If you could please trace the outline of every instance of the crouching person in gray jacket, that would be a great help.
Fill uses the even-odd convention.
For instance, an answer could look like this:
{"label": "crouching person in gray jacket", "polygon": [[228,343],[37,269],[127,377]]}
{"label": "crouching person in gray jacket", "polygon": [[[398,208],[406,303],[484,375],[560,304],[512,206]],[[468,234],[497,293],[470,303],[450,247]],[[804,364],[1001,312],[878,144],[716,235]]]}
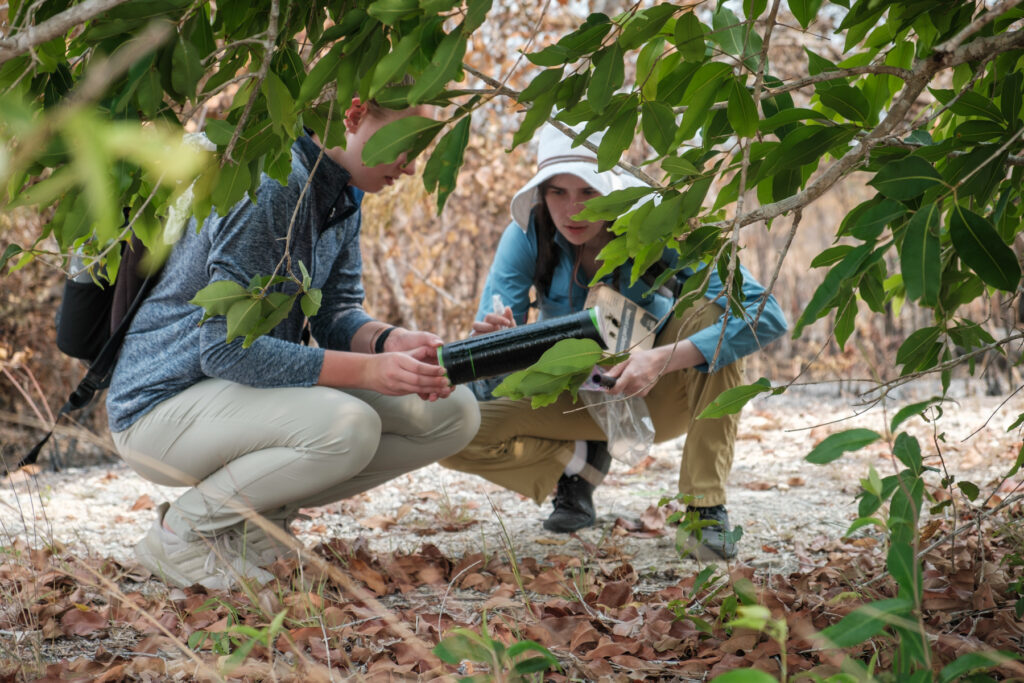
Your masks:
{"label": "crouching person in gray jacket", "polygon": [[[135,317],[121,351],[107,399],[110,426],[118,452],[142,477],[161,485],[188,487],[180,497],[159,507],[157,521],[135,548],[138,561],[171,584],[227,588],[243,578],[264,582],[273,577],[262,568],[297,547],[253,512],[285,531],[299,509],[338,501],[462,450],[470,442],[480,424],[476,401],[467,388],[453,389],[435,359],[442,340],[432,333],[411,331],[373,320],[364,310],[359,243],[361,198],[364,192],[376,192],[414,170],[403,154],[394,163],[368,167],[362,164],[363,145],[382,125],[418,110],[392,111],[355,99],[345,118],[347,147],[324,149],[313,135],[296,140],[292,148],[292,167],[286,187],[264,175],[255,204],[245,197],[221,218],[214,211],[197,232],[193,222],[174,248],[159,281]],[[199,325],[205,311],[189,301],[212,282],[229,281],[248,287],[251,278],[289,267],[299,279],[301,261],[322,293],[322,306],[309,322],[316,348],[301,344],[304,317],[298,305],[271,332],[243,349],[241,338],[226,344],[226,318],[218,315]]]}

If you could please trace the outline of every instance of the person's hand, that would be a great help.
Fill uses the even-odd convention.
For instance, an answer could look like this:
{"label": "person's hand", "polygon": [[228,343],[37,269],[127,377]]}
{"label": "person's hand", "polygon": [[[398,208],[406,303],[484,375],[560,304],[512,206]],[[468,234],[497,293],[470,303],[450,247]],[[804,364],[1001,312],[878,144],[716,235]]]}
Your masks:
{"label": "person's hand", "polygon": [[[431,347],[422,345],[412,351],[404,352],[388,352],[366,356],[360,385],[364,388],[386,395],[396,396],[415,393],[425,400],[431,401],[449,396],[454,389],[445,374],[445,370],[436,363],[436,351]],[[433,363],[429,362],[432,357]]]}
{"label": "person's hand", "polygon": [[412,331],[396,326],[384,341],[384,352],[415,352],[434,353],[436,363],[436,349],[443,345],[443,340],[434,333],[423,331]]}
{"label": "person's hand", "polygon": [[471,335],[484,334],[507,328],[515,327],[516,326],[511,307],[506,306],[502,313],[488,313],[482,321],[477,321],[473,322]]}
{"label": "person's hand", "polygon": [[666,357],[660,348],[650,350],[640,350],[632,352],[627,360],[608,369],[605,375],[616,379],[614,386],[608,389],[608,393],[629,396],[646,396],[666,369],[665,364]]}

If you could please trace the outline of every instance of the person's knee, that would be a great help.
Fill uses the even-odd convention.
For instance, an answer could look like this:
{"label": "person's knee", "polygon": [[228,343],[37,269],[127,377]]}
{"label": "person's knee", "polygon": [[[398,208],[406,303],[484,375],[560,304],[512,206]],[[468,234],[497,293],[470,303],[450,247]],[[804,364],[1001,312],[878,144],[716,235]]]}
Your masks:
{"label": "person's knee", "polygon": [[452,439],[456,444],[454,452],[461,450],[472,441],[480,426],[480,414],[478,401],[471,391],[464,386],[460,386],[444,401],[449,402],[450,418],[453,432]]}
{"label": "person's knee", "polygon": [[382,429],[380,416],[368,405],[339,395],[330,397],[316,414],[308,416],[307,434],[310,438],[304,446],[304,450],[328,456],[337,455],[349,458],[358,458],[365,462],[370,462],[378,447]]}

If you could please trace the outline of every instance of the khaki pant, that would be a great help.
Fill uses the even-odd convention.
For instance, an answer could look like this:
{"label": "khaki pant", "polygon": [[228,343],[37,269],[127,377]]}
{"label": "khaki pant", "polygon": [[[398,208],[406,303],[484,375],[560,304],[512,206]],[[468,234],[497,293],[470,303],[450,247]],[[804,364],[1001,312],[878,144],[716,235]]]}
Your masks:
{"label": "khaki pant", "polygon": [[241,522],[247,509],[271,519],[283,520],[294,515],[299,508],[318,506],[352,496],[465,448],[478,428],[477,403],[469,390],[461,386],[449,398],[430,403],[413,395],[394,397],[358,390],[342,391],[325,387],[255,388],[220,379],[208,379],[155,407],[123,432],[112,434],[119,453],[140,476],[161,485],[191,487],[170,505],[165,521],[177,535],[187,538],[215,533]]}
{"label": "khaki pant", "polygon": [[[481,421],[480,431],[465,450],[440,462],[445,467],[479,475],[497,484],[532,498],[539,504],[550,494],[573,453],[575,440],[607,440],[605,435],[580,402],[574,405],[570,395],[564,394],[553,404],[533,411],[528,400],[516,401],[500,399],[480,403]],[[655,429],[655,441],[662,442],[686,434],[679,479],[679,491],[697,497],[696,504],[703,506],[725,504],[725,484],[732,465],[739,414],[713,419],[694,419],[723,390],[740,385],[743,379],[742,362],[736,362],[709,375],[690,368],[662,376],[645,398]],[[681,340],[714,323],[723,312],[720,306],[699,304],[679,318],[671,318],[655,340],[658,346]]]}

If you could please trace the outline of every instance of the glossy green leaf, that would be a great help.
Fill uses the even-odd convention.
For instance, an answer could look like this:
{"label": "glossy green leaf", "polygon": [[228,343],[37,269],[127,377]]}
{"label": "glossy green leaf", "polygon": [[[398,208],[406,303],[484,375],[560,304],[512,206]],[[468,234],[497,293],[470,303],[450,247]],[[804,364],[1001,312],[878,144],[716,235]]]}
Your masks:
{"label": "glossy green leaf", "polygon": [[758,114],[752,96],[739,79],[732,78],[727,108],[728,120],[734,131],[741,137],[752,137],[758,130]]}
{"label": "glossy green leaf", "polygon": [[821,102],[849,120],[859,123],[867,123],[871,118],[871,108],[867,99],[861,91],[854,87],[841,85],[832,85],[818,93]]}
{"label": "glossy green leaf", "polygon": [[896,437],[893,448],[893,455],[916,476],[920,475],[923,471],[923,463],[920,445],[917,439],[904,432],[900,432]]}
{"label": "glossy green leaf", "polygon": [[175,90],[182,95],[182,99],[193,98],[198,83],[205,71],[201,62],[201,56],[194,45],[179,34],[175,42],[172,60],[173,68],[171,72],[171,81]]}
{"label": "glossy green leaf", "polygon": [[967,90],[960,93],[959,97],[950,107],[951,111],[962,116],[981,116],[1002,123],[1003,116],[1001,111],[992,100],[972,90]]}
{"label": "glossy green leaf", "polygon": [[622,47],[615,43],[599,51],[593,58],[594,69],[588,89],[588,98],[595,111],[602,112],[610,102],[613,94],[622,86],[624,79],[624,55]]}
{"label": "glossy green leaf", "polygon": [[687,109],[684,114],[675,138],[676,144],[692,138],[707,116],[711,105],[719,94],[721,86],[725,80],[731,76],[731,68],[726,64],[719,62],[710,62],[701,66],[693,76],[686,89],[683,99],[687,104]]}
{"label": "glossy green leaf", "polygon": [[984,671],[1011,661],[1016,661],[1020,659],[1020,654],[994,651],[989,652],[981,651],[975,651],[961,655],[942,669],[939,673],[938,679],[939,683],[953,683],[972,673]]}
{"label": "glossy green leaf", "polygon": [[845,345],[849,338],[853,333],[855,329],[856,316],[858,312],[858,307],[857,300],[852,291],[850,291],[841,297],[841,303],[838,304],[836,318],[834,326],[834,333],[836,342],[841,350],[845,350]]}
{"label": "glossy green leaf", "polygon": [[659,101],[646,101],[641,106],[641,124],[644,137],[658,153],[664,155],[670,151],[677,127],[674,113],[671,107]]}
{"label": "glossy green leaf", "polygon": [[870,206],[860,213],[849,230],[850,234],[863,241],[872,241],[879,237],[886,226],[900,218],[908,212],[903,204],[891,199],[884,199]]}
{"label": "glossy green leaf", "polygon": [[931,307],[937,304],[941,278],[941,268],[940,243],[937,234],[940,221],[940,207],[936,204],[927,204],[916,211],[908,224],[900,250],[900,266],[907,295],[911,300],[920,300],[923,305]]}
{"label": "glossy green leaf", "polygon": [[683,14],[676,18],[673,43],[686,61],[698,61],[703,59],[706,50],[705,37],[705,28],[692,11]]}
{"label": "glossy green leaf", "polygon": [[949,232],[954,248],[963,261],[987,284],[998,289],[1010,292],[1016,291],[1021,279],[1021,267],[1013,250],[1004,243],[992,224],[985,218],[956,204],[950,211],[949,220]]}
{"label": "glossy green leaf", "polygon": [[420,48],[423,40],[423,35],[417,31],[404,36],[376,65],[370,88],[370,97],[374,96],[384,87],[394,82],[401,80],[411,59]]}
{"label": "glossy green leaf", "polygon": [[909,156],[902,159],[886,164],[869,183],[885,196],[900,201],[912,199],[922,194],[930,188],[941,182],[941,176],[929,162],[917,156]]}
{"label": "glossy green leaf", "polygon": [[906,338],[897,352],[896,363],[904,366],[901,374],[905,375],[916,371],[933,367],[936,361],[940,344],[938,340],[943,331],[942,327],[930,326],[915,331]]}
{"label": "glossy green leaf", "polygon": [[790,11],[805,30],[816,17],[822,4],[822,0],[789,0]]}
{"label": "glossy green leaf", "polygon": [[606,195],[600,196],[587,200],[585,207],[577,216],[580,220],[596,221],[607,220],[614,220],[627,211],[640,199],[647,196],[653,192],[655,188],[643,186],[644,187],[631,187],[613,191]]}
{"label": "glossy green leaf", "polygon": [[625,23],[617,42],[625,50],[636,49],[652,38],[659,32],[666,22],[679,8],[671,3],[663,3],[639,11]]}
{"label": "glossy green leaf", "polygon": [[698,415],[698,419],[713,419],[740,412],[745,405],[756,396],[760,394],[774,391],[770,381],[763,377],[752,384],[739,386],[728,389],[720,394]]}
{"label": "glossy green leaf", "polygon": [[829,303],[836,295],[842,282],[854,275],[871,252],[873,244],[863,244],[849,251],[838,264],[833,267],[825,277],[822,283],[815,291],[798,321],[794,330],[794,335],[799,335],[804,326],[815,320],[822,315]]}
{"label": "glossy green leaf", "polygon": [[553,108],[557,97],[557,91],[552,89],[538,96],[527,111],[520,127],[513,136],[512,144],[513,148],[533,138],[535,132],[545,123]]}
{"label": "glossy green leaf", "polygon": [[420,116],[414,115],[400,118],[387,124],[378,130],[367,142],[363,150],[363,163],[367,166],[375,166],[381,164],[394,162],[402,152],[407,152],[410,159],[425,148],[433,138],[444,126],[444,122]]}
{"label": "glossy green leaf", "polygon": [[267,105],[267,110],[274,125],[286,132],[290,132],[295,122],[295,104],[287,87],[279,77],[272,71],[268,71],[263,83],[262,88]]}
{"label": "glossy green leaf", "polygon": [[442,91],[448,83],[454,79],[461,69],[463,59],[467,46],[467,37],[460,33],[453,33],[446,36],[438,46],[428,66],[418,78],[410,90],[408,96],[409,105],[413,106],[429,100]]}
{"label": "glossy green leaf", "polygon": [[814,464],[826,464],[838,459],[846,452],[858,450],[880,439],[880,435],[870,429],[858,428],[848,430],[828,436],[812,449],[804,460]]}
{"label": "glossy green leaf", "polygon": [[1004,78],[1001,90],[1000,101],[1000,111],[1004,120],[1010,123],[1011,129],[1019,125],[1022,106],[1022,97],[1024,97],[1024,75],[1020,71],[1016,71]]}
{"label": "glossy green leaf", "polygon": [[930,407],[936,405],[941,405],[941,398],[935,396],[934,398],[908,405],[900,409],[893,417],[890,426],[890,431],[895,432],[899,426],[908,419],[915,416],[921,416]]}
{"label": "glossy green leaf", "polygon": [[968,481],[957,482],[957,486],[972,503],[978,498],[980,492],[977,485]]}
{"label": "glossy green leaf", "polygon": [[369,5],[366,9],[368,13],[382,23],[389,26],[394,26],[399,20],[416,12],[419,7],[419,0],[377,0]]}
{"label": "glossy green leaf", "polygon": [[701,172],[694,164],[684,157],[675,157],[671,156],[663,159],[661,165],[663,170],[674,178],[678,178],[690,175],[697,175]]}
{"label": "glossy green leaf", "polygon": [[436,191],[438,212],[440,214],[448,197],[455,188],[458,174],[464,160],[464,153],[469,140],[470,121],[468,114],[447,133],[441,139],[424,167],[423,179],[426,189],[431,192]]}
{"label": "glossy green leaf", "polygon": [[465,18],[461,27],[462,32],[467,35],[477,29],[484,21],[493,4],[493,0],[467,0]]}
{"label": "glossy green leaf", "polygon": [[634,96],[632,96],[609,127],[598,146],[597,158],[598,162],[597,169],[602,172],[611,169],[620,159],[624,151],[628,149],[635,137],[638,115]]}
{"label": "glossy green leaf", "polygon": [[524,102],[531,102],[543,94],[548,92],[557,86],[561,79],[564,69],[558,68],[556,69],[546,69],[537,75],[531,82],[520,94],[519,101]]}
{"label": "glossy green leaf", "polygon": [[223,280],[217,280],[199,290],[189,303],[202,307],[205,311],[204,320],[212,316],[225,315],[232,306],[237,302],[248,298],[248,291],[241,285],[233,281]]}

